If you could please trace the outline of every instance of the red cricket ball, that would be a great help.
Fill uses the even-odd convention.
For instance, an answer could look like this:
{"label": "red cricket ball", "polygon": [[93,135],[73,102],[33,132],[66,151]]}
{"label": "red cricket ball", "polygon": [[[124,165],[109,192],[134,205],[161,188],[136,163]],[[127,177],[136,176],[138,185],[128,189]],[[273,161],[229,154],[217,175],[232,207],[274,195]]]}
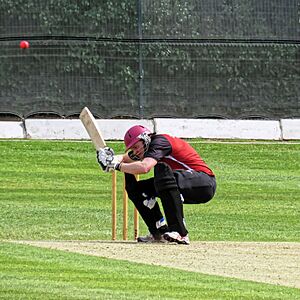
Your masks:
{"label": "red cricket ball", "polygon": [[29,47],[30,46],[28,41],[21,41],[20,44],[20,48],[23,49],[28,49]]}

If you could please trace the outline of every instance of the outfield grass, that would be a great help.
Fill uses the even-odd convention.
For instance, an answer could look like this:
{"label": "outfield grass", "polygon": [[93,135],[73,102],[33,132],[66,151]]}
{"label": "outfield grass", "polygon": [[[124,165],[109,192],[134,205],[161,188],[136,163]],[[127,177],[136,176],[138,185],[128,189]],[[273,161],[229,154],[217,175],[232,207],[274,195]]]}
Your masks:
{"label": "outfield grass", "polygon": [[[102,172],[97,165],[94,151],[91,143],[52,141],[0,141],[0,148],[0,240],[107,240],[111,238],[111,175]],[[81,255],[48,250],[2,242],[0,246],[0,298],[13,299],[136,299],[147,298],[180,299],[184,298],[197,299],[297,299],[300,290],[204,275],[164,268],[115,261]],[[229,144],[198,142],[192,144],[215,172],[218,185],[216,197],[208,204],[184,206],[191,240],[256,241],[281,241],[300,242],[300,145],[295,143],[245,144]],[[120,154],[123,148],[119,143],[108,143]],[[130,205],[129,228],[132,228],[132,206]],[[140,221],[140,230],[142,234],[148,233],[145,227]],[[117,221],[121,224],[122,214],[120,209]],[[119,176],[119,190],[121,191],[121,175]],[[119,192],[119,207],[121,207],[121,192]],[[121,240],[121,229],[117,236]],[[183,282],[181,286],[172,283]]]}
{"label": "outfield grass", "polygon": [[2,267],[0,271],[0,299],[132,299],[238,299],[276,299],[285,300],[297,299],[300,295],[299,290],[291,288],[234,279],[230,279],[217,276],[211,276],[162,267],[132,263],[70,253],[37,248],[23,245],[15,245],[7,243],[0,243],[0,262]]}
{"label": "outfield grass", "polygon": [[[111,223],[111,175],[101,171],[97,164],[94,151],[90,143],[30,141],[25,142],[1,141],[0,146],[0,161],[3,171],[1,175],[0,200],[1,210],[0,239],[110,239]],[[195,143],[194,146],[217,174],[217,194],[213,200],[203,205],[185,205],[185,212],[191,239],[200,240],[269,241],[300,241],[299,211],[300,205],[300,144],[269,144],[265,145],[202,143]],[[122,175],[119,173],[119,198],[121,207],[121,191]],[[110,143],[120,153],[123,146],[119,143]],[[118,222],[122,222],[121,208],[118,212]],[[141,233],[147,232],[141,221]],[[121,239],[121,230],[117,238]],[[132,207],[130,202],[130,213],[132,213]]]}

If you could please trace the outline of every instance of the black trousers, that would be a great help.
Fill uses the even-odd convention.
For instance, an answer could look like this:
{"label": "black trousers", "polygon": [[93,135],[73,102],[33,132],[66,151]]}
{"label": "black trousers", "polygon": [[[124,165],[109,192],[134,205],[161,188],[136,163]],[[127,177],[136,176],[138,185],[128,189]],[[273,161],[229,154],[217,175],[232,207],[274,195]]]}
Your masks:
{"label": "black trousers", "polygon": [[216,180],[214,176],[210,176],[203,172],[192,171],[188,170],[174,170],[173,173],[177,183],[178,188],[183,198],[185,204],[196,204],[205,203],[212,199],[216,191]]}
{"label": "black trousers", "polygon": [[144,200],[152,198],[158,196],[154,187],[154,178],[151,178],[144,180],[137,181],[135,175],[125,173],[125,186],[128,196],[128,198],[132,201],[148,228],[149,232],[156,236],[168,231],[168,227],[164,223],[164,218],[159,206],[157,202],[155,203],[154,207],[150,208],[144,205]]}
{"label": "black trousers", "polygon": [[[168,231],[176,231],[185,236],[188,232],[185,226],[183,208],[183,204],[196,204],[205,203],[212,199],[216,190],[216,182],[215,177],[207,175],[206,173],[189,170],[171,170],[167,164],[163,163],[159,163],[155,166],[154,177],[144,180],[136,181],[135,176],[130,174],[125,174],[126,185],[126,189],[129,197],[132,201],[147,225],[150,232],[155,235]],[[158,202],[151,210],[143,204],[144,200],[152,197],[160,197],[166,218],[168,227],[164,226],[158,227],[159,222],[163,217]]]}

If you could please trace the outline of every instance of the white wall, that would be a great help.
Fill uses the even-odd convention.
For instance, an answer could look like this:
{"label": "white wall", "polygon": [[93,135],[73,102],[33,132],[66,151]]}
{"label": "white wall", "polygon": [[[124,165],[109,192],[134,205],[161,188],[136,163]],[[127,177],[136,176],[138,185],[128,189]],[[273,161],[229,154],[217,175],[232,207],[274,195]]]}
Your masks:
{"label": "white wall", "polygon": [[283,139],[287,140],[300,139],[300,119],[282,119],[281,122],[282,131],[282,135]]}
{"label": "white wall", "polygon": [[[68,120],[70,119],[57,120],[53,119],[49,120],[41,119],[28,119],[25,121],[27,136],[33,139],[90,139],[85,129],[80,120],[76,119]],[[122,119],[118,120],[108,120],[101,119],[97,120],[98,125],[101,130],[104,139],[111,140],[119,140],[123,139],[125,132],[126,134],[127,129],[136,124],[140,124],[145,126],[149,128],[149,129],[153,129],[153,122],[150,120],[126,120]]]}
{"label": "white wall", "polygon": [[[102,119],[97,120],[99,126],[105,139],[110,140],[122,140],[127,129],[136,124],[141,124],[158,133],[166,133],[185,138],[229,139],[240,139],[289,140],[300,140],[300,119],[285,119],[278,121],[254,120],[233,120],[199,119],[181,119],[157,118],[152,120]],[[79,119],[26,119],[24,123],[18,122],[4,121],[0,122],[0,138],[20,138],[43,139],[71,139],[80,140],[89,138],[84,128]]]}
{"label": "white wall", "polygon": [[157,131],[160,132],[166,132],[176,136],[188,138],[204,138],[227,139],[256,139],[277,140],[281,140],[281,130],[279,121],[267,121],[263,120],[259,121],[255,120],[227,120],[205,119],[178,119],[171,121],[168,119],[155,119]]}
{"label": "white wall", "polygon": [[22,122],[8,121],[0,121],[0,138],[24,138],[24,133],[23,126]]}

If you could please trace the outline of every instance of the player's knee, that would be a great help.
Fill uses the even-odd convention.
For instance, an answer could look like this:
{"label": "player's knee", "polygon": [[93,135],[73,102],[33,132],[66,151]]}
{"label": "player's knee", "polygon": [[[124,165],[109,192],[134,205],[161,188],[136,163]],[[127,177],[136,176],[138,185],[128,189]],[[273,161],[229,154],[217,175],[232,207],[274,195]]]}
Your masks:
{"label": "player's knee", "polygon": [[201,203],[206,203],[212,199],[214,194],[213,193],[211,189],[210,189],[206,191],[201,195],[200,200]]}
{"label": "player's knee", "polygon": [[205,190],[203,194],[203,199],[202,203],[205,203],[209,201],[213,198],[215,194],[216,186],[212,186],[206,189]]}
{"label": "player's knee", "polygon": [[196,188],[191,191],[190,189],[189,192],[183,191],[183,195],[185,203],[192,204],[201,204],[209,202],[214,196],[215,192],[215,188],[213,187],[203,187],[199,188]]}
{"label": "player's knee", "polygon": [[168,165],[162,162],[159,162],[154,168],[154,185],[156,190],[158,194],[162,191],[166,190],[171,189],[177,188],[177,183],[172,170],[171,169]]}
{"label": "player's knee", "polygon": [[215,179],[211,179],[211,185],[207,187],[204,189],[203,190],[201,194],[202,195],[201,199],[202,197],[202,203],[205,203],[209,201],[214,197],[216,190],[216,183]]}

